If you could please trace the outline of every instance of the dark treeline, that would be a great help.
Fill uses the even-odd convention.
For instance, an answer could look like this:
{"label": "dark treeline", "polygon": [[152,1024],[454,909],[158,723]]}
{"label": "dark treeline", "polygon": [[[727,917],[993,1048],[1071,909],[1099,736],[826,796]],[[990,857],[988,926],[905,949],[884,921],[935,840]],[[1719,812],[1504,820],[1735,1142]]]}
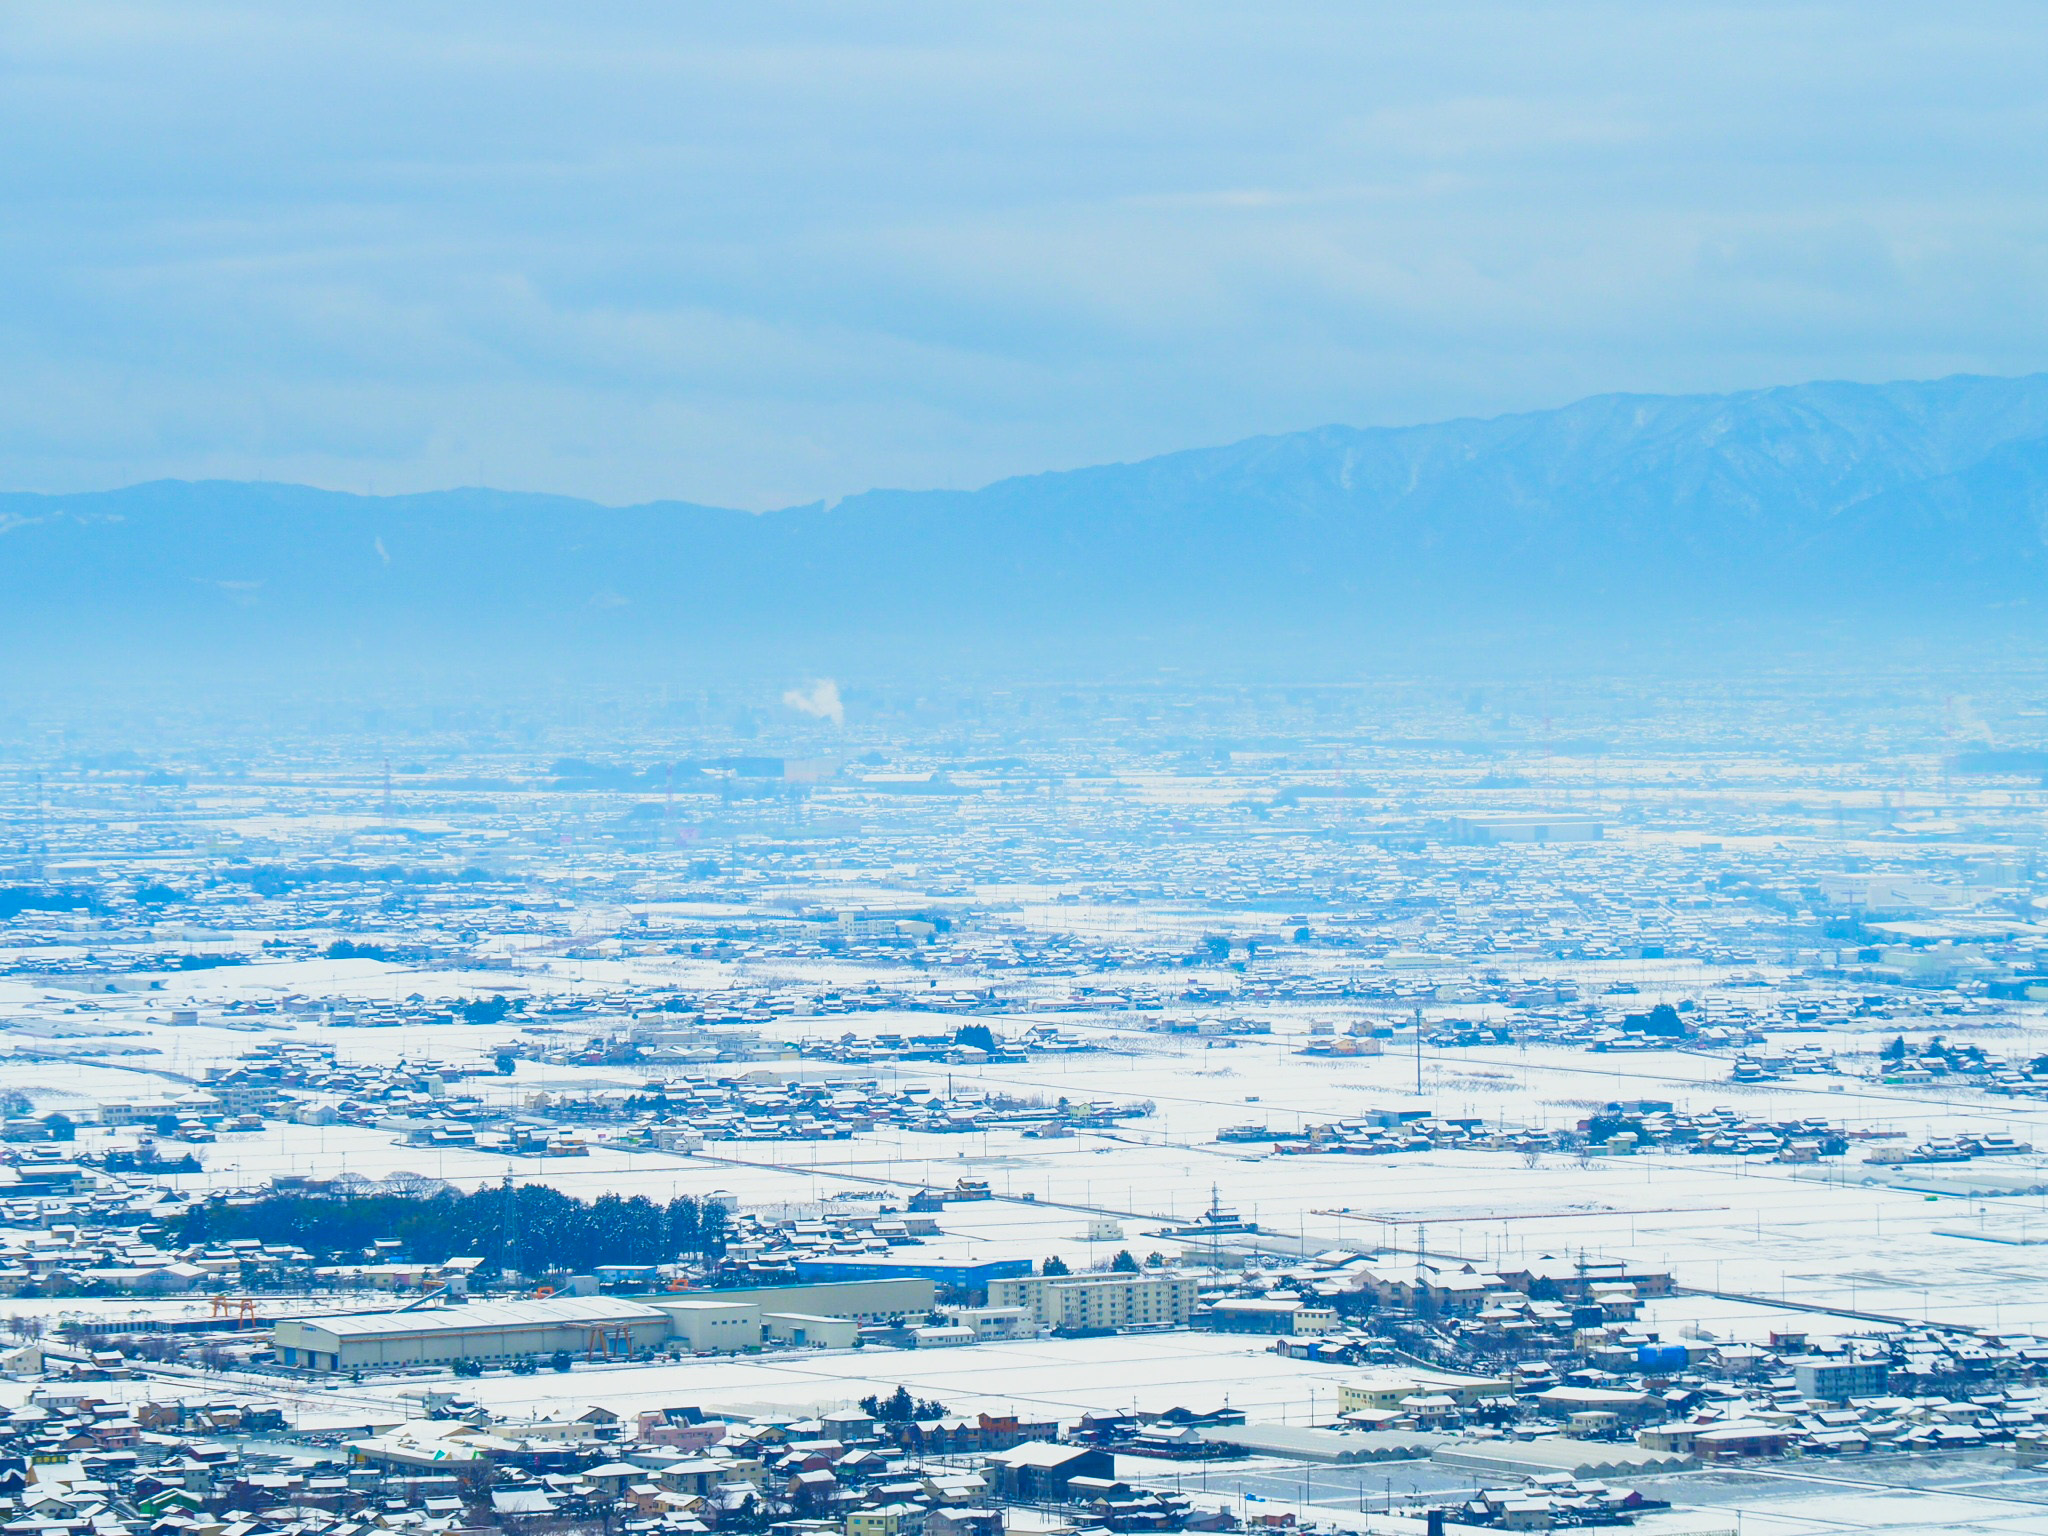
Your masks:
{"label": "dark treeline", "polygon": [[336,863],[331,864],[277,865],[229,864],[218,872],[219,883],[248,885],[258,894],[272,896],[284,894],[303,886],[333,884],[432,885],[451,883],[473,883],[491,880],[489,872],[474,866],[455,871],[430,867],[416,868],[393,864],[371,866]]}
{"label": "dark treeline", "polygon": [[728,1213],[719,1202],[680,1196],[661,1206],[643,1197],[606,1194],[588,1203],[550,1187],[529,1185],[517,1188],[491,1187],[470,1194],[447,1189],[425,1196],[382,1194],[336,1196],[277,1194],[248,1203],[213,1202],[191,1208],[180,1221],[180,1233],[187,1242],[221,1242],[244,1239],[303,1247],[324,1262],[359,1262],[376,1242],[396,1240],[403,1260],[432,1263],[463,1256],[482,1257],[491,1271],[509,1268],[530,1276],[557,1270],[584,1272],[602,1264],[666,1264],[690,1257],[714,1262],[724,1252]]}
{"label": "dark treeline", "polygon": [[0,921],[31,911],[52,912],[91,911],[97,908],[97,899],[91,892],[65,887],[49,887],[14,886],[0,889]]}

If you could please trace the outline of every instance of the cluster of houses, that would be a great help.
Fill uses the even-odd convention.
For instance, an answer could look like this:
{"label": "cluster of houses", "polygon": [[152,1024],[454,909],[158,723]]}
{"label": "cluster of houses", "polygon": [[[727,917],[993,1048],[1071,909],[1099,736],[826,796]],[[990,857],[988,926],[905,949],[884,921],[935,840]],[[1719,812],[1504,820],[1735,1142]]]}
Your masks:
{"label": "cluster of houses", "polygon": [[1786,1162],[1808,1162],[1845,1155],[1852,1139],[1846,1129],[1819,1116],[1777,1121],[1748,1116],[1728,1105],[1690,1113],[1663,1101],[1611,1102],[1601,1114],[1579,1122],[1578,1131],[1588,1144],[1605,1155],[1623,1155],[1649,1149],[1744,1157],[1767,1157]]}
{"label": "cluster of houses", "polygon": [[1926,1331],[1859,1339],[1817,1351],[1803,1334],[1775,1334],[1767,1346],[1692,1340],[1674,1344],[1612,1328],[1582,1331],[1578,1368],[1529,1361],[1486,1376],[1381,1363],[1340,1387],[1339,1423],[1366,1434],[1427,1433],[1468,1437],[1453,1459],[1471,1459],[1470,1444],[1552,1441],[1619,1442],[1700,1462],[1792,1455],[1852,1455],[1879,1450],[1936,1451],[2007,1445],[2021,1458],[2048,1459],[2048,1340]]}
{"label": "cluster of houses", "polygon": [[114,1294],[169,1295],[237,1288],[265,1277],[313,1273],[313,1255],[294,1245],[245,1240],[212,1244],[167,1243],[168,1223],[182,1207],[175,1204],[149,1208],[153,1220],[114,1222],[92,1219],[94,1212],[80,1212],[81,1220],[55,1219],[40,1227],[16,1226],[11,1219],[0,1233],[0,1295],[32,1298]]}
{"label": "cluster of houses", "polygon": [[1726,1105],[1700,1112],[1680,1111],[1667,1101],[1615,1102],[1567,1129],[1487,1123],[1479,1117],[1436,1116],[1425,1110],[1389,1110],[1291,1130],[1252,1124],[1224,1128],[1216,1139],[1230,1143],[1271,1143],[1279,1153],[1379,1155],[1454,1150],[1509,1151],[1531,1153],[1587,1149],[1608,1157],[1655,1149],[1711,1155],[1770,1156],[1785,1161],[1809,1161],[1845,1154],[1851,1138],[1841,1126],[1821,1118],[1775,1121],[1756,1119]]}
{"label": "cluster of houses", "polygon": [[[85,1120],[189,1145],[214,1140],[222,1131],[257,1130],[268,1120],[372,1126],[393,1131],[414,1145],[562,1156],[586,1151],[578,1127],[604,1126],[670,1150],[690,1150],[708,1140],[832,1140],[885,1128],[918,1133],[962,1133],[1068,1124],[1104,1125],[1147,1113],[1149,1105],[1109,1101],[1045,1104],[1014,1102],[965,1082],[958,1087],[855,1076],[784,1079],[766,1068],[715,1076],[665,1072],[656,1057],[632,1059],[653,1070],[643,1086],[576,1091],[483,1094],[459,1084],[492,1073],[439,1061],[357,1064],[342,1061],[332,1045],[267,1040],[228,1066],[210,1070],[205,1085],[155,1100],[105,1106]],[[541,1054],[525,1041],[500,1046],[494,1055],[500,1079],[515,1072],[519,1058]],[[43,1121],[18,1116],[8,1140],[45,1140],[51,1133]],[[1057,1032],[1028,1032],[1008,1049],[1020,1053],[1059,1043]],[[629,1019],[605,1023],[637,1037],[643,1026]],[[981,1047],[953,1045],[948,1050],[989,1058]],[[720,1058],[720,1047],[708,1044],[701,1065]]]}
{"label": "cluster of houses", "polygon": [[1106,1100],[1026,1102],[985,1091],[975,1083],[888,1081],[870,1076],[816,1076],[785,1080],[764,1069],[739,1076],[651,1079],[642,1088],[530,1096],[525,1107],[530,1114],[556,1122],[609,1125],[636,1132],[642,1141],[674,1150],[690,1150],[708,1141],[840,1140],[882,1129],[925,1134],[964,1134],[1006,1129],[1027,1132],[1062,1124],[1108,1125],[1148,1114],[1150,1104]]}
{"label": "cluster of houses", "polygon": [[1003,1536],[1015,1504],[1063,1506],[1073,1518],[1042,1529],[1138,1531],[1234,1527],[1235,1522],[1115,1480],[1101,1451],[1055,1444],[1058,1424],[987,1415],[882,1421],[856,1408],[812,1418],[726,1419],[687,1406],[642,1412],[629,1420],[604,1408],[520,1422],[499,1421],[450,1393],[417,1393],[419,1416],[359,1430],[292,1431],[277,1407],[248,1402],[111,1402],[68,1384],[38,1389],[27,1405],[0,1418],[0,1511],[9,1530],[42,1536],[370,1536],[380,1531],[436,1536],[478,1531],[538,1532],[577,1529],[683,1536],[723,1529],[789,1536]]}
{"label": "cluster of houses", "polygon": [[1562,1473],[1539,1475],[1518,1486],[1482,1489],[1457,1506],[1446,1508],[1458,1525],[1505,1530],[1543,1530],[1627,1526],[1639,1516],[1668,1508],[1668,1502],[1647,1497],[1638,1490]]}

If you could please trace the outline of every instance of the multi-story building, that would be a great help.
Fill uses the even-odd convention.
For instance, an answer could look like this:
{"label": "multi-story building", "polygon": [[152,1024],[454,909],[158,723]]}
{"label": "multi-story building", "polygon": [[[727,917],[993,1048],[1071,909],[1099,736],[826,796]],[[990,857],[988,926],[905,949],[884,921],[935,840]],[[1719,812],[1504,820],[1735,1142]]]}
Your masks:
{"label": "multi-story building", "polygon": [[1877,1396],[1885,1391],[1888,1375],[1888,1364],[1885,1360],[1855,1357],[1806,1356],[1785,1361],[1792,1369],[1800,1396],[1810,1400],[1847,1403],[1851,1398]]}
{"label": "multi-story building", "polygon": [[1190,1321],[1198,1292],[1196,1280],[1173,1271],[1149,1270],[1137,1273],[1120,1272],[1059,1276],[1037,1276],[993,1280],[988,1284],[991,1308],[1022,1308],[1033,1327],[1081,1331],[1097,1331],[1184,1326]]}

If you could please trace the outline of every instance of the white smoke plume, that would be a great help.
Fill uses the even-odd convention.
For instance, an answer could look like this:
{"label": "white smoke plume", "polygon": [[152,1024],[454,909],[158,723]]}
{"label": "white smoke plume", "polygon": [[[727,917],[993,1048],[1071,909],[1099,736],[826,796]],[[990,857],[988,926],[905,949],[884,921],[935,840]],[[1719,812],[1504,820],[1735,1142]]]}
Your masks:
{"label": "white smoke plume", "polygon": [[791,709],[816,718],[829,720],[836,725],[844,725],[844,708],[836,682],[831,679],[819,679],[810,684],[808,688],[794,688],[782,694],[782,702]]}

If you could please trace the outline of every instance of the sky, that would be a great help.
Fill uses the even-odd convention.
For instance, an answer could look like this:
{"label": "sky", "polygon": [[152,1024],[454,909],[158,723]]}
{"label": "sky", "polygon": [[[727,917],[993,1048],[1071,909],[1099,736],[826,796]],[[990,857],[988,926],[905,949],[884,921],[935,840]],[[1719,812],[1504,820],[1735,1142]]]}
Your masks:
{"label": "sky", "polygon": [[1339,422],[1369,426],[1546,407],[1600,391],[1709,392],[1824,378],[1881,379],[2048,369],[2048,29],[2032,4],[1375,3],[779,3],[277,0],[12,0],[0,9],[0,489],[87,490],[164,477],[279,479],[379,494],[477,483],[626,502],[670,498],[765,510],[879,487],[949,487]]}

